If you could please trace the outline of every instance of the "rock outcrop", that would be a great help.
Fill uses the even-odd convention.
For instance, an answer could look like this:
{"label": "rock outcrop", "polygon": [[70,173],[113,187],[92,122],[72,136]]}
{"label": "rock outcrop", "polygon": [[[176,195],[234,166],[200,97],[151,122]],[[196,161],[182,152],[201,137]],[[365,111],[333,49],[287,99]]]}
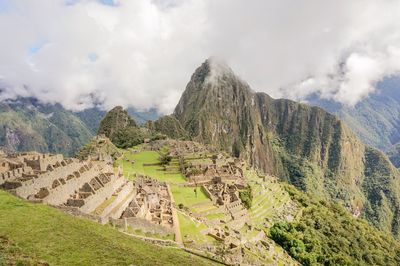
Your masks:
{"label": "rock outcrop", "polygon": [[135,122],[129,115],[126,110],[125,110],[120,106],[116,106],[111,110],[107,113],[100,123],[100,125],[98,131],[98,135],[102,135],[102,134],[111,139],[112,139],[117,135],[118,131],[131,127],[135,127],[137,126]]}

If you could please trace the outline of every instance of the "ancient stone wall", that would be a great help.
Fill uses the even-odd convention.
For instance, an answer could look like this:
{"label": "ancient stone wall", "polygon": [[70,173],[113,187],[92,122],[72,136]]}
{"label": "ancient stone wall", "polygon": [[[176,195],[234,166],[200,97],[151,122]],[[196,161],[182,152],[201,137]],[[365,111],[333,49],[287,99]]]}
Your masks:
{"label": "ancient stone wall", "polygon": [[135,192],[133,188],[133,183],[130,181],[125,183],[112,203],[107,206],[100,215],[100,219],[102,223],[104,223],[108,222],[108,218],[111,217],[116,219],[120,217],[125,209],[133,199],[134,195],[135,197]]}
{"label": "ancient stone wall", "polygon": [[[61,181],[58,186],[54,188],[51,188],[50,193],[47,197],[43,199],[43,202],[53,205],[59,205],[67,202],[68,198],[79,188],[89,181],[95,176],[99,175],[101,173],[97,167],[91,167],[87,166],[89,169],[82,172],[83,173],[79,172],[79,177],[77,172],[74,174],[72,173],[67,176],[65,175],[63,179],[65,183],[64,185]],[[53,183],[54,185],[54,180]]]}
{"label": "ancient stone wall", "polygon": [[27,165],[31,167],[35,170],[42,171],[46,171],[48,166],[51,165],[51,166],[62,162],[64,159],[63,155],[59,154],[39,154],[29,155],[30,154],[22,156],[26,165]]}
{"label": "ancient stone wall", "polygon": [[114,219],[110,219],[110,222],[114,225],[125,229],[125,225],[130,227],[134,229],[139,229],[145,232],[153,233],[154,234],[156,233],[164,235],[169,234],[173,234],[174,230],[171,228],[164,227],[150,222],[150,221],[141,218],[133,217],[128,217],[130,218]]}
{"label": "ancient stone wall", "polygon": [[41,188],[46,187],[51,187],[54,180],[62,177],[66,177],[70,174],[76,171],[79,171],[79,169],[82,165],[77,161],[73,161],[65,166],[60,166],[55,168],[51,171],[46,172],[38,175],[29,180],[22,182],[22,186],[16,188],[16,194],[21,197],[28,198],[28,196],[36,194]]}
{"label": "ancient stone wall", "polygon": [[215,202],[216,200],[216,199],[208,189],[207,187],[203,185],[201,188],[206,195],[207,197],[211,199],[211,201]]}
{"label": "ancient stone wall", "polygon": [[28,167],[24,167],[11,170],[0,173],[0,185],[6,182],[6,181],[10,181],[23,176],[24,173],[30,173],[32,172],[32,168],[27,166]]}
{"label": "ancient stone wall", "polygon": [[79,209],[83,212],[86,213],[90,213],[94,211],[97,207],[107,199],[112,196],[112,195],[116,190],[122,186],[125,181],[126,180],[122,177],[118,177],[112,174],[110,182],[106,183],[103,187],[96,191],[96,193],[90,196],[84,200],[84,205]]}

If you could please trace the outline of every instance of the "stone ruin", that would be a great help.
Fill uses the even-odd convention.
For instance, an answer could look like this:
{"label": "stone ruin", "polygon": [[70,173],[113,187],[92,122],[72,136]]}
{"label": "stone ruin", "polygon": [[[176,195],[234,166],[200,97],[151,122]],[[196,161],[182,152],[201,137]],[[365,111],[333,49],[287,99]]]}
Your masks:
{"label": "stone ruin", "polygon": [[24,182],[28,180],[32,180],[35,176],[46,173],[48,170],[49,166],[55,165],[60,166],[62,163],[64,167],[66,165],[70,162],[65,160],[62,155],[41,154],[36,152],[28,152],[26,153],[22,153],[7,155],[3,153],[0,158],[0,185],[3,185],[7,183],[17,182],[12,185],[8,184],[8,186],[14,186],[18,187]]}
{"label": "stone ruin", "polygon": [[108,138],[101,134],[102,135],[97,135],[93,140],[93,146],[92,144],[91,149],[89,152],[88,159],[94,161],[102,161],[108,164],[112,165],[113,163],[113,159],[111,155],[109,154],[115,152],[114,150],[109,150],[113,148],[109,148],[114,146],[112,143]]}
{"label": "stone ruin", "polygon": [[0,154],[0,187],[20,197],[31,201],[45,203],[59,208],[71,214],[88,217],[103,223],[111,221],[117,223],[123,221],[135,228],[139,228],[157,233],[168,234],[174,233],[175,220],[174,215],[174,210],[171,200],[171,193],[167,184],[147,177],[138,176],[136,182],[128,181],[122,174],[122,169],[115,170],[110,162],[109,158],[104,156],[96,156],[95,152],[88,159],[83,161],[73,158],[65,158],[61,155],[43,154],[35,152],[28,152],[9,155]]}
{"label": "stone ruin", "polygon": [[171,193],[167,184],[145,176],[140,176],[138,175],[136,179],[135,186],[136,191],[134,196],[123,212],[120,220],[123,220],[126,225],[134,228],[138,228],[156,233],[163,233],[161,234],[173,233],[173,229],[176,224],[174,215],[174,211],[171,200]]}
{"label": "stone ruin", "polygon": [[[250,224],[248,213],[239,196],[239,190],[245,188],[247,184],[242,170],[245,165],[244,161],[230,157],[221,153],[217,153],[196,142],[186,141],[174,141],[168,140],[168,144],[170,148],[170,156],[178,158],[181,171],[186,178],[186,186],[197,186],[201,185],[204,192],[225,216],[220,220],[207,220],[203,221],[210,227],[202,233],[212,236],[215,239],[222,242],[224,246],[232,249],[240,246],[240,234],[236,233],[247,224]],[[139,207],[135,205],[135,211],[138,212]],[[193,218],[200,219],[195,214]],[[193,216],[189,211],[188,215]],[[164,141],[163,145],[167,144]]]}
{"label": "stone ruin", "polygon": [[204,190],[206,193],[215,204],[219,205],[223,205],[234,202],[240,200],[239,198],[237,186],[234,184],[228,184],[223,182],[218,178],[214,178],[212,183],[207,184],[203,185]]}
{"label": "stone ruin", "polygon": [[240,182],[245,179],[243,177],[243,172],[241,168],[235,165],[234,163],[229,162],[223,165],[218,165],[214,163],[212,164],[189,164],[185,169],[185,175],[189,183],[194,183],[198,184],[211,182],[215,177],[219,177],[222,182]]}
{"label": "stone ruin", "polygon": [[195,154],[199,156],[205,155],[210,152],[212,152],[210,149],[199,143],[191,141],[179,141],[169,140],[168,143],[171,149],[170,155],[173,156],[178,156],[184,154]]}
{"label": "stone ruin", "polygon": [[[42,202],[53,206],[57,206],[63,208],[73,208],[84,214],[92,214],[102,204],[111,198],[116,198],[110,205],[115,207],[125,198],[127,194],[132,193],[133,185],[126,180],[122,175],[120,170],[116,173],[111,165],[104,161],[82,161],[72,158],[65,159],[62,155],[41,154],[36,152],[29,152],[10,155],[3,155],[0,159],[1,170],[0,179],[0,184],[2,188],[22,198],[37,202]],[[107,214],[120,216],[122,213],[122,209],[118,215],[118,210],[108,208],[104,209],[110,213],[100,212],[96,213],[102,220],[106,220]]]}
{"label": "stone ruin", "polygon": [[218,241],[222,242],[227,246],[230,248],[235,248],[239,246],[240,246],[241,242],[240,241],[240,233],[237,231],[231,230],[227,227],[216,227],[211,229],[210,229],[207,234],[212,237]]}

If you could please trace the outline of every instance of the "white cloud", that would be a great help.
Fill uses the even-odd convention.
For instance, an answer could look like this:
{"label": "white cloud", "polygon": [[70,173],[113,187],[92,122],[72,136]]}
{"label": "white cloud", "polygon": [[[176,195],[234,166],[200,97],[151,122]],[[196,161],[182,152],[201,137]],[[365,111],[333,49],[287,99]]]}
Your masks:
{"label": "white cloud", "polygon": [[114,1],[115,5],[105,5],[96,0],[40,0],[34,1],[14,0],[7,2],[7,9],[0,13],[0,33],[3,38],[0,44],[0,75],[2,84],[7,84],[7,89],[2,96],[31,95],[48,102],[59,102],[68,108],[79,109],[91,106],[93,102],[102,102],[107,109],[117,104],[145,108],[156,106],[163,112],[170,112],[176,104],[194,69],[210,56],[214,55],[225,59],[230,66],[257,91],[264,91],[275,97],[301,98],[311,92],[320,91],[324,97],[331,98],[350,104],[355,103],[374,89],[374,84],[385,76],[400,72],[400,2],[391,0],[377,1],[372,0],[338,1],[329,2],[316,0],[299,1],[283,0],[279,1],[203,0],[156,0]]}

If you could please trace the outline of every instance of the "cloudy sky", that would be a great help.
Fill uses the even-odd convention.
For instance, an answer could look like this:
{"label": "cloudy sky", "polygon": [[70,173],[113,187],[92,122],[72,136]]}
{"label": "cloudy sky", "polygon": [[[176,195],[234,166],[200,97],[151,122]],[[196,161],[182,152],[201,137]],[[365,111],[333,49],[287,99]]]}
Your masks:
{"label": "cloudy sky", "polygon": [[133,106],[140,108],[158,107],[164,114],[172,111],[196,67],[211,55],[224,59],[240,77],[248,82],[254,90],[267,92],[274,97],[285,97],[300,99],[310,93],[319,91],[324,97],[352,105],[374,90],[374,84],[385,76],[397,74],[400,70],[400,0],[339,0],[331,1],[309,0],[297,1],[291,0],[115,0],[0,0],[0,83],[2,99],[18,96],[34,96],[45,102],[58,102],[71,109],[77,110],[100,104],[106,108],[116,105]]}

